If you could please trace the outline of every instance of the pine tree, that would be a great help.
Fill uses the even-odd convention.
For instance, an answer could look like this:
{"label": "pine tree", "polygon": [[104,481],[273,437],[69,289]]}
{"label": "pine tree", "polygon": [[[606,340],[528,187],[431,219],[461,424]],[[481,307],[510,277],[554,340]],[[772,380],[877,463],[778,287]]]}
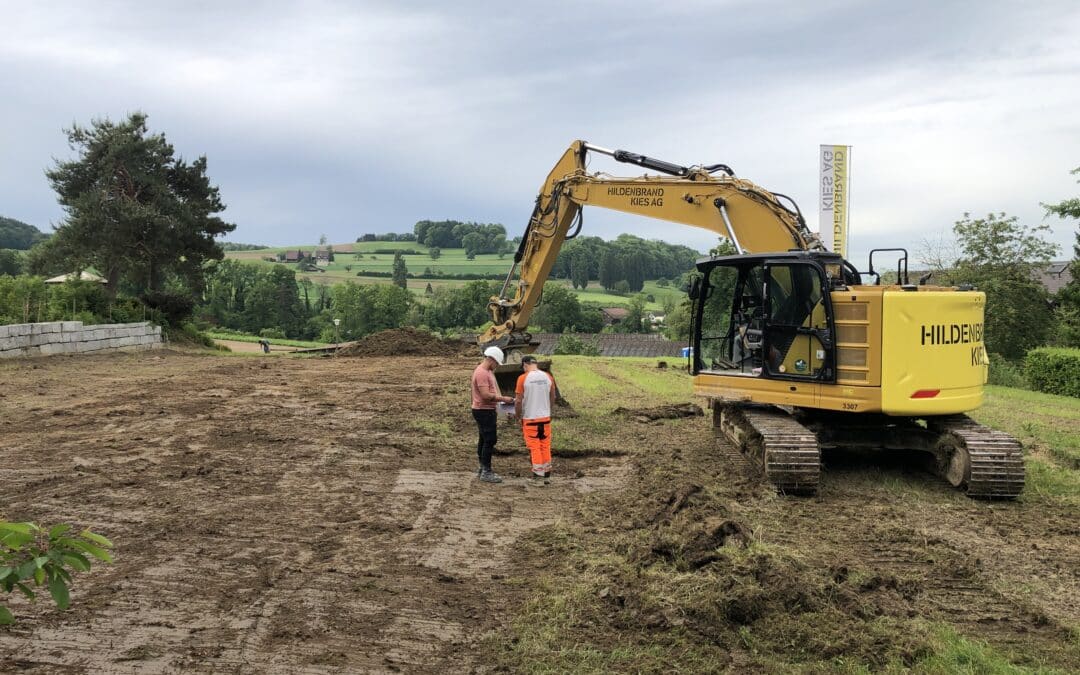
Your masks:
{"label": "pine tree", "polygon": [[638,293],[642,291],[644,286],[645,268],[647,261],[643,254],[635,252],[629,256],[624,266],[624,277],[628,283],[630,292]]}
{"label": "pine tree", "polygon": [[601,259],[600,274],[600,282],[602,287],[607,290],[613,290],[617,282],[624,279],[621,260],[616,252],[612,250],[605,250]]}
{"label": "pine tree", "polygon": [[402,253],[399,251],[395,253],[392,271],[392,283],[401,288],[407,288],[407,268]]}
{"label": "pine tree", "polygon": [[588,285],[588,258],[586,252],[581,249],[575,252],[571,258],[570,275],[573,287],[576,288],[585,289]]}
{"label": "pine tree", "polygon": [[95,266],[108,279],[108,290],[114,294],[121,281],[147,298],[180,281],[190,293],[202,289],[204,262],[221,259],[224,253],[213,238],[236,229],[215,215],[225,209],[217,188],[209,182],[205,155],[189,163],[176,155],[163,134],[151,134],[146,126],[147,115],[136,112],[120,123],[95,119],[88,128],[75,125],[66,132],[70,146],[80,154],[76,160],[58,162],[45,173],[67,215],[46,244],[42,260],[57,259],[70,266]]}

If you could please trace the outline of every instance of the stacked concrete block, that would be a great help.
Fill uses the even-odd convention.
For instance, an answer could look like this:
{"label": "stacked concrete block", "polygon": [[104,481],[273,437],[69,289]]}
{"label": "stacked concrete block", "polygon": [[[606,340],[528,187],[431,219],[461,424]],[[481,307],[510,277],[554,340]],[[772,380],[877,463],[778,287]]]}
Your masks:
{"label": "stacked concrete block", "polygon": [[162,343],[161,328],[148,322],[86,326],[76,321],[19,324],[0,326],[0,358],[95,352],[101,351],[151,349],[160,347]]}

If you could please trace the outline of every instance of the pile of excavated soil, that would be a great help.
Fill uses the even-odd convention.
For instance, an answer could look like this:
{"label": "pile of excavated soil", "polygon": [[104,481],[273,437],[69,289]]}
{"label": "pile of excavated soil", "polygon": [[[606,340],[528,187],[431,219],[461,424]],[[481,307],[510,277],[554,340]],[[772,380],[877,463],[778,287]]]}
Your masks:
{"label": "pile of excavated soil", "polygon": [[624,415],[640,422],[650,422],[661,419],[674,419],[686,417],[703,416],[704,412],[700,406],[692,403],[681,403],[650,408],[634,409],[619,407],[612,411],[612,415]]}
{"label": "pile of excavated soil", "polygon": [[443,338],[424,331],[409,327],[385,330],[368,336],[361,340],[340,349],[337,354],[341,356],[443,356],[448,357],[470,355],[479,355],[477,346],[458,339]]}

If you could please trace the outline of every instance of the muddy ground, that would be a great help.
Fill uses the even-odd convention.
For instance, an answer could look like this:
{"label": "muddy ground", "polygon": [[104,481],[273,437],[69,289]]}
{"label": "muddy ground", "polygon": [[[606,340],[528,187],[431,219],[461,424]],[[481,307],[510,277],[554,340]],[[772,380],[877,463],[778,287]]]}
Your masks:
{"label": "muddy ground", "polygon": [[[5,386],[0,403],[4,486],[0,512],[7,520],[75,521],[109,537],[116,545],[116,563],[77,578],[71,611],[60,613],[44,601],[32,606],[13,598],[9,604],[21,620],[11,629],[0,629],[0,670],[31,668],[99,672],[156,672],[186,669],[219,672],[466,669],[474,662],[469,647],[508,611],[497,590],[517,536],[564,515],[583,492],[614,489],[624,468],[617,461],[589,461],[588,476],[558,481],[540,494],[524,486],[525,457],[499,457],[507,483],[494,487],[474,481],[475,439],[466,394],[472,361],[250,358],[165,353],[46,359],[0,364]],[[568,472],[585,459],[565,461]]]}
{"label": "muddy ground", "polygon": [[[528,651],[516,648],[520,616],[547,610],[530,597],[552,582],[544,573],[595,575],[595,595],[577,619],[600,650],[632,635],[643,640],[688,636],[721,654],[715,662],[736,671],[770,669],[740,625],[769,636],[790,629],[789,642],[811,640],[794,628],[768,623],[787,613],[838,611],[901,623],[914,615],[948,623],[965,635],[1023,655],[1046,649],[1051,667],[1067,667],[1069,628],[1080,623],[1080,527],[1075,509],[1037,503],[991,504],[967,501],[931,479],[850,457],[834,457],[818,498],[792,501],[769,492],[731,450],[716,446],[702,417],[650,421],[647,415],[612,415],[603,423],[584,420],[572,452],[556,453],[557,475],[549,487],[528,486],[525,450],[512,427],[504,426],[496,466],[507,482],[496,487],[474,481],[476,435],[466,405],[471,358],[266,358],[165,351],[153,353],[48,358],[0,363],[1,519],[87,525],[115,542],[116,562],[76,577],[71,610],[10,598],[19,623],[0,630],[0,672],[419,672],[521,669]],[[661,566],[679,583],[752,578],[772,595],[737,585],[710,604],[698,585],[694,604],[645,594]],[[823,645],[872,666],[875,634],[862,641]],[[622,561],[597,572],[585,553]],[[785,555],[766,562],[758,552],[776,549]],[[611,552],[586,550],[589,537]],[[611,408],[623,387],[612,379]]]}

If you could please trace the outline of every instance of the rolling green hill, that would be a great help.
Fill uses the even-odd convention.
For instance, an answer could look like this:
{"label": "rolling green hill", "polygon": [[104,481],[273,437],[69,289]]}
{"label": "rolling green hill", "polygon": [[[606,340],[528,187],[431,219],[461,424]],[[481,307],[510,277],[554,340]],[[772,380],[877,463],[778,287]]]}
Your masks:
{"label": "rolling green hill", "polygon": [[32,225],[10,218],[0,216],[0,249],[8,249],[27,250],[40,241],[49,237]]}

